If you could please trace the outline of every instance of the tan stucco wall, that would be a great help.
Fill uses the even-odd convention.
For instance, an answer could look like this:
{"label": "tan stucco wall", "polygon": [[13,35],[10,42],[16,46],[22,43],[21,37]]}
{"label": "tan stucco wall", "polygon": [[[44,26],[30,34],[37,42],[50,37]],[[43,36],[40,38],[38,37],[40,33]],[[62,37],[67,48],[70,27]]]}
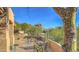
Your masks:
{"label": "tan stucco wall", "polygon": [[13,12],[11,8],[8,8],[8,12],[9,20],[10,21],[9,24],[9,30],[10,40],[10,44],[11,48],[13,48],[15,40],[14,39],[14,16]]}

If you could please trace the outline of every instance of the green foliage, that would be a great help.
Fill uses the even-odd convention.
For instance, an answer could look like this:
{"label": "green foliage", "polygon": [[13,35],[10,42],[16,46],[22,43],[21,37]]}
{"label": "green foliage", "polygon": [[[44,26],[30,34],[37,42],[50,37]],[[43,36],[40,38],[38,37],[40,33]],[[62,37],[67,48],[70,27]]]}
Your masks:
{"label": "green foliage", "polygon": [[49,32],[49,39],[51,36],[53,41],[54,40],[59,43],[62,44],[63,44],[64,38],[64,31],[63,27],[56,27],[58,28],[51,29]]}
{"label": "green foliage", "polygon": [[[43,33],[43,29],[39,27],[34,26],[36,25],[33,26],[26,23],[20,24],[16,22],[15,30],[18,29],[25,31],[27,33],[28,33],[33,36],[33,35],[37,35],[38,37],[38,34]],[[64,38],[64,31],[63,27],[56,27],[58,28],[47,29],[49,30],[48,34],[49,38],[56,41],[57,42],[61,44],[63,44]]]}
{"label": "green foliage", "polygon": [[78,48],[78,52],[79,50],[79,27],[78,25],[77,32],[77,36]]}
{"label": "green foliage", "polygon": [[32,35],[38,35],[38,34],[43,32],[41,28],[38,28],[34,26],[33,26],[26,32],[29,33]]}
{"label": "green foliage", "polygon": [[26,23],[21,24],[16,22],[15,29],[16,30],[17,29],[25,31],[29,29],[29,28],[32,26]]}
{"label": "green foliage", "polygon": [[20,24],[16,22],[14,23],[16,23],[15,28],[15,30],[21,30],[27,33],[30,33],[32,35],[36,34],[36,35],[42,32],[42,29],[40,27],[36,27],[34,24],[34,26],[26,23]]}
{"label": "green foliage", "polygon": [[21,29],[21,25],[18,23],[16,23],[15,27],[15,31],[17,29]]}
{"label": "green foliage", "polygon": [[21,29],[25,31],[26,30],[30,28],[30,25],[26,23],[22,23],[24,24],[21,24]]}

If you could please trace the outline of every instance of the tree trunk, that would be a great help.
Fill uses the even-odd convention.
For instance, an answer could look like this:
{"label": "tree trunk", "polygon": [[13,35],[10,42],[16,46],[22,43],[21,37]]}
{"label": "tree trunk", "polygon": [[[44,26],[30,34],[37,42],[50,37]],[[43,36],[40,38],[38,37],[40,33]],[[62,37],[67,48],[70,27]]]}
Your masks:
{"label": "tree trunk", "polygon": [[77,40],[76,27],[76,8],[72,7],[66,8],[64,9],[60,7],[55,7],[54,10],[60,15],[64,22],[64,33],[65,31],[64,39],[64,43],[63,47],[64,45],[64,50],[68,52],[73,51],[73,52],[77,51]]}
{"label": "tree trunk", "polygon": [[76,26],[76,8],[73,8],[72,13],[71,21],[71,25],[73,29],[74,34],[72,40],[73,38],[72,42],[71,51],[73,52],[77,51],[77,39]]}
{"label": "tree trunk", "polygon": [[76,32],[76,8],[72,7],[74,8],[70,8],[70,17],[64,19],[64,25],[65,37],[64,41],[65,45],[65,51],[70,52],[70,51],[74,52],[77,51],[77,39],[76,35],[77,37]]}

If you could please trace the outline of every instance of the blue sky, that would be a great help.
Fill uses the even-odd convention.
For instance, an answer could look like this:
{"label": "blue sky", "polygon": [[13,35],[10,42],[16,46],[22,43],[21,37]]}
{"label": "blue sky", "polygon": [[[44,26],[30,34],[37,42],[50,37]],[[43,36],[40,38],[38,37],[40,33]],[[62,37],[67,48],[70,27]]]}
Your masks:
{"label": "blue sky", "polygon": [[[34,25],[35,24],[42,24],[44,28],[52,28],[60,26],[63,26],[63,23],[61,18],[52,8],[48,7],[13,7],[12,9],[14,13],[15,17],[14,15],[15,21],[16,21],[20,23],[26,23]],[[76,20],[78,26],[79,23],[79,19],[78,21],[79,17],[79,9],[77,12],[77,22]]]}

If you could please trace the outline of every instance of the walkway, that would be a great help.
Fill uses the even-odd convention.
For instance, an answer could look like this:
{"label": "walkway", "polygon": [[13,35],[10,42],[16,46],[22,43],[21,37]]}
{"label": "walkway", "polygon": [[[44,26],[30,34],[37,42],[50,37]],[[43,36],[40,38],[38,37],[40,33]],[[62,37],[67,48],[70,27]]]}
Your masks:
{"label": "walkway", "polygon": [[[16,46],[14,49],[15,52],[37,52],[35,48],[34,47],[34,42],[32,41],[31,41],[27,42],[27,43],[20,46]],[[52,52],[52,50],[48,48],[46,49],[48,50],[43,52]]]}

